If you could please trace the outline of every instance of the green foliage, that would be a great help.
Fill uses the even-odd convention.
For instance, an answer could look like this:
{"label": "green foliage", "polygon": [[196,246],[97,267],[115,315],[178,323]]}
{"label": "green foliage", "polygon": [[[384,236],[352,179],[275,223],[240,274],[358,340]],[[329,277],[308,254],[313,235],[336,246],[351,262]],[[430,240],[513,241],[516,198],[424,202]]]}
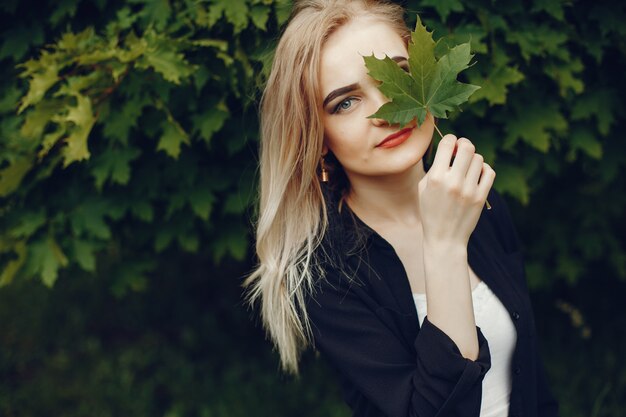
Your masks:
{"label": "green foliage", "polygon": [[616,16],[626,17],[624,6],[613,8],[607,1],[573,5],[556,0],[535,0],[529,4],[513,1],[497,4],[482,2],[412,2],[408,10],[417,10],[428,27],[433,28],[438,50],[444,51],[452,45],[469,41],[477,63],[462,73],[460,79],[481,86],[469,99],[462,112],[440,123],[441,131],[469,137],[497,172],[495,187],[520,203],[511,202],[527,253],[530,285],[533,289],[550,288],[560,281],[574,287],[579,280],[593,273],[598,262],[608,266],[613,279],[626,280],[624,260],[626,256],[623,211],[624,182],[620,180],[626,161],[623,144],[613,138],[624,124],[623,79],[614,75],[626,66],[626,39],[622,26],[615,25]]}
{"label": "green foliage", "polygon": [[[156,254],[174,244],[186,252],[196,252],[201,245],[214,247],[214,260],[229,255],[241,260],[248,251],[250,231],[242,226],[253,192],[254,159],[248,157],[258,130],[253,108],[263,53],[265,31],[284,20],[284,7],[267,1],[213,1],[209,2],[133,0],[116,6],[88,25],[74,31],[70,25],[81,10],[81,1],[68,1],[52,7],[50,26],[58,31],[43,47],[31,49],[26,60],[7,67],[11,82],[3,84],[1,139],[0,192],[4,214],[0,231],[2,258],[8,261],[0,265],[3,285],[17,279],[36,277],[53,286],[60,270],[74,264],[92,273],[107,265],[131,265],[130,260]],[[28,37],[19,35],[26,29],[16,24],[5,31],[11,36],[1,47],[3,58],[23,59]],[[40,207],[37,228],[24,229],[30,207]],[[110,287],[119,288],[130,282],[122,272]],[[232,200],[242,198],[242,188],[247,191],[238,210],[232,210]],[[141,276],[158,267],[158,262],[141,268]],[[37,35],[28,42],[40,44],[41,35]]]}
{"label": "green foliage", "polygon": [[456,80],[459,73],[467,68],[471,57],[469,43],[464,43],[453,48],[446,54],[438,59],[435,56],[435,45],[431,34],[417,17],[416,29],[411,33],[411,41],[408,47],[409,72],[405,72],[389,57],[380,60],[372,56],[363,57],[371,77],[381,82],[378,88],[392,101],[386,103],[371,116],[388,120],[392,124],[398,123],[404,126],[416,117],[418,126],[424,122],[429,112],[436,118],[448,118],[448,112],[454,110],[468,99],[479,87],[460,83]]}
{"label": "green foliage", "polygon": [[[291,8],[291,0],[69,0],[41,2],[12,0],[0,2],[0,284],[0,295],[45,283],[52,295],[60,285],[84,280],[95,285],[80,294],[103,292],[117,300],[151,292],[156,276],[166,276],[172,283],[187,282],[182,260],[208,259],[220,263],[199,271],[212,281],[234,280],[235,273],[221,268],[226,262],[251,259],[251,221],[256,183],[259,89],[268,73],[272,49]],[[626,154],[621,135],[625,124],[626,58],[626,6],[609,1],[569,2],[558,0],[408,1],[409,26],[416,27],[415,10],[434,32],[418,44],[440,58],[449,51],[463,55],[455,69],[466,67],[473,53],[476,63],[459,74],[459,82],[481,85],[461,111],[439,122],[441,130],[470,138],[497,173],[495,188],[507,195],[523,243],[529,284],[533,292],[561,291],[573,298],[584,284],[601,274],[607,292],[616,291],[626,278],[625,170]],[[180,381],[180,387],[203,383],[203,374],[193,370],[193,363],[167,349],[156,352],[151,332],[126,349],[101,345],[90,335],[65,340],[81,339],[71,354],[87,356],[96,379],[115,387],[93,401],[111,408],[99,415],[237,415],[224,401],[198,407],[202,395],[185,400],[189,390],[172,389],[172,403],[156,412],[145,405],[157,397],[131,389],[133,379],[163,362],[182,363],[155,377],[154,390],[171,380]],[[1,380],[21,379],[0,389],[0,407],[13,401],[7,415],[40,394],[31,415],[54,413],[63,399],[51,399],[40,387],[23,383],[43,375],[45,381],[86,380],[90,374],[71,367],[65,345],[44,358],[50,338],[29,336],[13,345],[21,331],[49,319],[44,313],[39,319],[3,332],[2,350],[12,355]],[[580,373],[580,381],[593,380],[585,390],[559,368],[560,354],[553,354],[554,364],[549,369],[564,400],[574,392],[582,411],[569,406],[563,416],[617,416],[617,391],[623,389],[623,375],[613,375],[610,387],[595,375]],[[7,308],[0,315],[0,324],[33,311],[30,306]],[[247,372],[218,366],[223,381],[239,385],[237,377]],[[93,397],[77,383],[66,391],[75,398]],[[97,415],[93,410],[78,407],[62,415]],[[201,323],[209,333],[229,332],[211,323]],[[604,326],[603,317],[591,315],[590,327]],[[238,391],[222,389],[223,398],[236,400]],[[40,361],[34,364],[19,352],[29,352]],[[595,357],[602,356],[597,347],[584,345]],[[183,296],[174,306],[187,312]],[[76,332],[90,332],[85,324],[75,325]],[[209,322],[225,310],[202,316]],[[600,366],[611,370],[610,354]],[[31,290],[35,304],[44,293]],[[583,305],[581,314],[588,316],[592,305]],[[219,384],[208,384],[201,392],[213,391]],[[60,298],[59,310],[72,303]],[[230,293],[229,306],[240,302]],[[421,62],[410,63],[412,75]],[[110,406],[118,400],[128,407]],[[30,300],[27,289],[19,297]],[[333,415],[330,406],[321,415]],[[610,343],[608,336],[597,343]]]}

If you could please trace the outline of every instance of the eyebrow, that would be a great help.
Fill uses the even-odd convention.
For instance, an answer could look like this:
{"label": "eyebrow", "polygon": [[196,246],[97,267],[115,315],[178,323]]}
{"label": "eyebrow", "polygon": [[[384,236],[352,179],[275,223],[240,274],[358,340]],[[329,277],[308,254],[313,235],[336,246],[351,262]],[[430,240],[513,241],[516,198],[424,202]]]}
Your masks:
{"label": "eyebrow", "polygon": [[[351,84],[334,90],[327,95],[323,102],[323,107],[325,108],[329,102],[342,95],[355,90],[360,87],[360,83],[353,83]],[[409,60],[406,57],[402,56],[395,56],[391,58],[394,62],[398,63]]]}

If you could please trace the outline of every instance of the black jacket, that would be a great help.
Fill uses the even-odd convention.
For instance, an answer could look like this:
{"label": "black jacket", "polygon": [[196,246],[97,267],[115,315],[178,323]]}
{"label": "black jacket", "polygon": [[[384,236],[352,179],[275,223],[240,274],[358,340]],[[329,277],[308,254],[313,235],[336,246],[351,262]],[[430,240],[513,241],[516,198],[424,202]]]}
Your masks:
{"label": "black jacket", "polygon": [[[404,267],[390,244],[353,214],[345,204],[339,214],[335,198],[325,189],[329,219],[329,228],[318,251],[318,259],[326,275],[324,279],[316,279],[314,292],[307,300],[306,306],[311,322],[315,346],[340,373],[346,401],[357,417],[387,416],[392,417],[439,417],[450,416],[479,417],[483,379],[490,366],[490,354],[487,342],[478,326],[479,356],[475,362],[462,357],[456,344],[442,331],[425,318],[421,329]],[[468,262],[474,271],[491,289],[511,314],[517,333],[517,342],[512,362],[513,378],[509,416],[540,417],[558,417],[558,406],[550,391],[538,350],[534,319],[528,292],[519,241],[504,200],[493,189],[487,197],[493,209],[483,211],[468,244]]]}

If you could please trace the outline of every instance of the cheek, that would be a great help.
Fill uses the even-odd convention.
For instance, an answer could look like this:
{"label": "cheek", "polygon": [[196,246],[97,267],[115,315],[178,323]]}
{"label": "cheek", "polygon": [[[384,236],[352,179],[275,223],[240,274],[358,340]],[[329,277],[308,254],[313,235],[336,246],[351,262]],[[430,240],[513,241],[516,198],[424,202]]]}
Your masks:
{"label": "cheek", "polygon": [[329,147],[338,158],[343,158],[356,159],[362,157],[362,153],[367,150],[365,132],[360,131],[357,124],[344,123],[346,124],[336,124],[325,129],[326,141]]}

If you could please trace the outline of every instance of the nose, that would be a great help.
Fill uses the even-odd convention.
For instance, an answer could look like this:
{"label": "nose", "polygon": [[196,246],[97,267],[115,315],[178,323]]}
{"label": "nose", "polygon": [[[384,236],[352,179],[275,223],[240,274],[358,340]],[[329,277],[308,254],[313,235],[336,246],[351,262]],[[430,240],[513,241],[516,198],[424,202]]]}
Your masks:
{"label": "nose", "polygon": [[385,126],[389,124],[386,120],[378,118],[372,118],[372,123],[377,127],[381,127]]}
{"label": "nose", "polygon": [[[372,97],[372,114],[379,110],[381,106],[390,101],[387,97],[382,94],[376,87]],[[383,119],[379,118],[371,118],[372,122],[375,126],[380,127],[384,126],[389,125],[389,122]]]}

